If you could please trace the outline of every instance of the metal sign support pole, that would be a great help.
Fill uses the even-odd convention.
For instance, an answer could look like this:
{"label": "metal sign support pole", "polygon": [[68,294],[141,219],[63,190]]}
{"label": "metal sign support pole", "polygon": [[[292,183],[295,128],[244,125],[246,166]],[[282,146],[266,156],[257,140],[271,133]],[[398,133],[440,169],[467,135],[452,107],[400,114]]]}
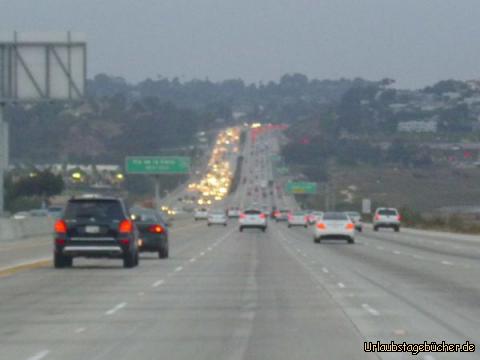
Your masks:
{"label": "metal sign support pole", "polygon": [[8,124],[4,120],[4,104],[0,104],[0,218],[4,213],[4,178],[5,174],[8,164]]}
{"label": "metal sign support pole", "polygon": [[155,207],[157,211],[160,211],[160,177],[158,176],[154,176],[155,190]]}

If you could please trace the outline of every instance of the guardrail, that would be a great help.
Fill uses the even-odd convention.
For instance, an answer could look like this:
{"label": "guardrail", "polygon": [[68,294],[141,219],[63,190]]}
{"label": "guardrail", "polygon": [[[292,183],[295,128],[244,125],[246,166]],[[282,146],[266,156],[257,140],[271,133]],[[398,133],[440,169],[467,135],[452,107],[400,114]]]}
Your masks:
{"label": "guardrail", "polygon": [[19,220],[11,219],[0,219],[0,241],[9,241],[47,235],[53,233],[53,220],[45,217],[33,217]]}

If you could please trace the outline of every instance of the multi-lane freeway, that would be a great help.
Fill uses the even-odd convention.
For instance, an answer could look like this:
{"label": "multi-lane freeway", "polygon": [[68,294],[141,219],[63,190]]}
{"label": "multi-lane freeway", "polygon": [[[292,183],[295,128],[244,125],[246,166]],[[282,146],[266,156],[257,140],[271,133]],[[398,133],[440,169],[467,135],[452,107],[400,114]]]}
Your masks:
{"label": "multi-lane freeway", "polygon": [[[336,241],[313,242],[311,230],[300,228],[288,229],[285,223],[270,222],[266,233],[250,229],[240,233],[235,219],[226,227],[207,227],[205,223],[185,219],[177,222],[171,230],[170,259],[160,260],[152,254],[142,255],[140,266],[133,269],[122,269],[120,261],[76,259],[74,268],[57,270],[47,265],[3,275],[0,279],[0,359],[17,360],[152,359],[246,359],[250,360],[277,359],[477,359],[478,353],[423,353],[416,356],[406,353],[364,353],[364,341],[421,343],[427,341],[480,344],[480,241],[474,236],[446,234],[404,229],[399,234],[387,229],[376,232],[367,227],[356,239],[356,244]],[[32,239],[0,245],[0,261],[42,258],[51,255],[49,239]],[[248,195],[248,180],[230,199],[244,204],[255,200]],[[267,202],[293,206],[294,200],[276,192]],[[245,175],[256,166],[247,143]]]}

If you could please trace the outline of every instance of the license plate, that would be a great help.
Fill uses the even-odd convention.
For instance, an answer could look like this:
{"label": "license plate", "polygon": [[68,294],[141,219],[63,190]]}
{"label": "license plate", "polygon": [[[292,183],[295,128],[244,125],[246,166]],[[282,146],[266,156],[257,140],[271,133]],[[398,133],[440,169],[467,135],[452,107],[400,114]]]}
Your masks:
{"label": "license plate", "polygon": [[100,227],[98,226],[86,226],[85,228],[85,232],[91,234],[95,234],[100,232]]}

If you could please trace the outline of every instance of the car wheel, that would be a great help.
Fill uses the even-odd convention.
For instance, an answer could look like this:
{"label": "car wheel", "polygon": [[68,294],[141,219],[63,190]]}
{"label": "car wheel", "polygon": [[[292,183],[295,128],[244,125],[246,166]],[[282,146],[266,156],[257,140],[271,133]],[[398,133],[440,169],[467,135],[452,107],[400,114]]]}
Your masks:
{"label": "car wheel", "polygon": [[291,228],[291,226],[292,225],[288,224],[288,228]]}
{"label": "car wheel", "polygon": [[361,226],[359,229],[358,227],[358,232],[362,232],[363,230],[363,229]]}
{"label": "car wheel", "polygon": [[135,254],[131,252],[127,252],[129,253],[124,254],[123,261],[123,267],[126,268],[133,268],[135,265]]}
{"label": "car wheel", "polygon": [[225,223],[224,226],[225,228],[227,225],[227,223]]}
{"label": "car wheel", "polygon": [[398,226],[397,225],[394,229],[395,232],[399,232],[400,231],[400,227]]}
{"label": "car wheel", "polygon": [[349,238],[348,241],[349,244],[353,244],[355,242],[353,238]]}
{"label": "car wheel", "polygon": [[63,255],[59,253],[54,253],[54,267],[57,268],[63,268],[67,266],[66,263],[66,257]]}
{"label": "car wheel", "polygon": [[243,227],[239,227],[239,231],[242,232],[243,232]]}
{"label": "car wheel", "polygon": [[313,241],[314,239],[314,243],[319,244],[320,242],[320,238],[318,238],[314,237]]}
{"label": "car wheel", "polygon": [[308,228],[308,225],[304,225],[305,228]]}
{"label": "car wheel", "polygon": [[373,230],[374,228],[374,231],[378,231],[378,227],[374,226]]}
{"label": "car wheel", "polygon": [[266,232],[266,227],[263,227],[262,230],[264,232]]}
{"label": "car wheel", "polygon": [[72,267],[73,265],[73,257],[64,257],[65,263],[65,267]]}
{"label": "car wheel", "polygon": [[168,247],[161,247],[159,250],[158,255],[160,259],[165,259],[169,257],[169,251]]}

